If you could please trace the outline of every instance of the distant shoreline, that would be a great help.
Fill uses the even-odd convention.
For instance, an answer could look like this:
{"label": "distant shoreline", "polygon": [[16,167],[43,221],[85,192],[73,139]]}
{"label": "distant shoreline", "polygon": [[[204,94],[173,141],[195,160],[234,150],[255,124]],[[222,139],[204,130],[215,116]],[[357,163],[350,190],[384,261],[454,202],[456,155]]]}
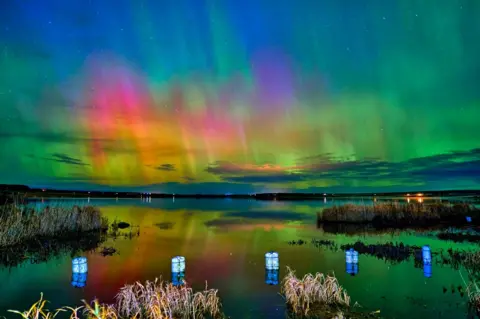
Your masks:
{"label": "distant shoreline", "polygon": [[23,185],[0,185],[0,198],[8,194],[30,198],[49,198],[56,197],[79,198],[177,198],[214,199],[220,198],[243,199],[268,200],[283,200],[287,201],[302,200],[323,200],[327,198],[389,198],[410,197],[414,198],[419,197],[471,197],[480,199],[480,190],[462,190],[428,191],[395,192],[377,193],[267,193],[245,194],[233,194],[229,193],[223,194],[177,194],[155,193],[127,192],[101,191],[79,191],[69,190],[39,189],[33,188]]}

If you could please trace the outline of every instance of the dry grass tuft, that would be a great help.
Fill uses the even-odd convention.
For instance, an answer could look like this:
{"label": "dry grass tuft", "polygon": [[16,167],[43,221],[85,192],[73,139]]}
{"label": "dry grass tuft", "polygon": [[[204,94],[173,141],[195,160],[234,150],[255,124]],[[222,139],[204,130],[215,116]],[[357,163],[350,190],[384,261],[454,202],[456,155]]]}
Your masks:
{"label": "dry grass tuft", "polygon": [[108,223],[97,208],[90,206],[75,206],[71,207],[53,206],[46,207],[42,210],[37,210],[16,204],[0,206],[0,217],[3,221],[0,225],[0,247],[4,247],[16,245],[32,240],[39,237],[58,237],[74,233],[85,232],[103,229],[108,227]]}
{"label": "dry grass tuft", "polygon": [[318,222],[369,223],[375,223],[389,225],[412,225],[445,221],[465,222],[465,216],[471,216],[475,219],[475,215],[480,213],[480,210],[469,204],[465,203],[450,204],[448,203],[436,203],[428,204],[412,202],[408,203],[392,202],[388,202],[371,205],[364,205],[348,204],[326,208],[321,212],[317,214]]}
{"label": "dry grass tuft", "polygon": [[46,302],[41,294],[40,300],[33,305],[28,311],[22,312],[11,310],[8,311],[21,315],[25,319],[52,319],[61,312],[70,312],[70,319],[77,319],[79,310],[83,310],[83,314],[89,319],[147,318],[150,319],[161,319],[174,318],[179,319],[212,317],[210,318],[219,318],[223,317],[220,300],[215,289],[208,289],[206,286],[205,291],[195,292],[190,288],[185,285],[177,286],[156,279],[155,281],[148,281],[143,284],[139,282],[129,285],[124,286],[119,292],[116,297],[116,305],[101,304],[97,299],[90,304],[83,300],[84,306],[75,308],[69,307],[64,307],[51,312],[45,308]]}
{"label": "dry grass tuft", "polygon": [[307,274],[301,279],[297,278],[294,272],[288,267],[288,272],[282,283],[282,294],[285,296],[287,305],[296,316],[308,317],[312,308],[334,307],[336,306],[343,307],[350,307],[350,297],[340,284],[335,276],[326,275],[321,273],[311,274]]}
{"label": "dry grass tuft", "polygon": [[139,282],[123,287],[117,295],[116,300],[119,314],[124,317],[157,318],[201,318],[207,315],[215,318],[219,316],[221,305],[217,290],[205,288],[206,290],[194,293],[193,290],[185,285],[177,286],[156,279],[155,281],[147,281],[144,285]]}

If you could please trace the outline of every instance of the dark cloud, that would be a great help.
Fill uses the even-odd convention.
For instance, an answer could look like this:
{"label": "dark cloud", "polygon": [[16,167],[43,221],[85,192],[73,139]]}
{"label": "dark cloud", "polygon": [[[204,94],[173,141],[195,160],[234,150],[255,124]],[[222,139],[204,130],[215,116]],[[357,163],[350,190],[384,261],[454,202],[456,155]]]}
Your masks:
{"label": "dark cloud", "polygon": [[197,179],[187,176],[183,176],[183,179],[188,182],[192,182],[196,180]]}
{"label": "dark cloud", "polygon": [[52,154],[52,159],[50,160],[66,164],[73,165],[83,166],[87,166],[89,164],[84,163],[82,160],[68,156],[69,155],[59,153],[56,153]]}
{"label": "dark cloud", "polygon": [[69,165],[80,166],[89,166],[89,164],[85,163],[81,160],[62,153],[55,153],[51,154],[51,157],[39,157],[32,154],[28,154],[25,156],[36,160],[41,160],[52,161]]}
{"label": "dark cloud", "polygon": [[174,164],[170,164],[166,163],[168,164],[163,164],[159,166],[155,167],[155,169],[163,171],[175,171],[176,169]]}
{"label": "dark cloud", "polygon": [[358,160],[344,160],[334,157],[330,154],[323,154],[299,159],[299,166],[291,168],[291,172],[266,172],[262,170],[250,170],[229,162],[220,161],[208,166],[206,171],[219,176],[226,182],[244,183],[275,184],[316,180],[335,181],[340,184],[349,185],[354,181],[360,181],[364,184],[370,182],[387,181],[393,184],[419,184],[437,181],[454,181],[463,180],[480,181],[480,148],[467,151],[455,151],[443,154],[415,158],[400,162],[390,162],[369,158]]}

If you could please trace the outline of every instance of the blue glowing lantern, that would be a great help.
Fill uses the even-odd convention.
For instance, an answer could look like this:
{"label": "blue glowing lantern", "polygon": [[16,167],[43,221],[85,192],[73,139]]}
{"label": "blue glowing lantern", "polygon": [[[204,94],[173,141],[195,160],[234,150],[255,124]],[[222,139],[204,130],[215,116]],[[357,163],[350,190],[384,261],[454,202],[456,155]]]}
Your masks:
{"label": "blue glowing lantern", "polygon": [[472,221],[472,220],[471,216],[466,216],[466,219],[467,223],[471,223]]}
{"label": "blue glowing lantern", "polygon": [[185,272],[172,272],[172,284],[175,286],[179,286],[184,284],[185,282]]}
{"label": "blue glowing lantern", "polygon": [[84,288],[86,285],[87,277],[87,273],[74,273],[73,272],[72,277],[71,285],[76,288]]}
{"label": "blue glowing lantern", "polygon": [[77,257],[72,260],[72,273],[87,273],[88,271],[87,258],[85,257]]}
{"label": "blue glowing lantern", "polygon": [[432,265],[430,264],[424,264],[423,268],[424,274],[425,277],[428,278],[432,277]]}
{"label": "blue glowing lantern", "polygon": [[265,255],[265,265],[266,269],[277,270],[279,269],[279,255],[277,252],[271,251],[272,252],[267,252]]}
{"label": "blue glowing lantern", "polygon": [[266,269],[265,272],[265,283],[268,285],[278,285],[279,283],[279,269]]}
{"label": "blue glowing lantern", "polygon": [[353,249],[350,249],[345,252],[346,263],[349,264],[353,263]]}
{"label": "blue glowing lantern", "polygon": [[426,245],[422,247],[422,257],[424,265],[430,265],[432,260],[431,255],[431,250],[429,246],[427,245]]}
{"label": "blue glowing lantern", "polygon": [[171,267],[172,273],[180,273],[185,272],[185,267],[186,269],[185,262],[185,258],[182,256],[175,256],[177,257],[173,257],[171,263]]}
{"label": "blue glowing lantern", "polygon": [[354,276],[358,274],[359,270],[358,263],[346,263],[346,272],[352,276]]}

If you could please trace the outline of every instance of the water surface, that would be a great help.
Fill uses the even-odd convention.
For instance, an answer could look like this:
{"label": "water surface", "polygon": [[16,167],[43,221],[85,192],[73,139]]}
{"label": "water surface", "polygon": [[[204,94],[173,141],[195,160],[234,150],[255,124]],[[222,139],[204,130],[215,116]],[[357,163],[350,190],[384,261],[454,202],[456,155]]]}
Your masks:
{"label": "water surface", "polygon": [[[451,288],[463,285],[459,272],[447,266],[433,265],[431,278],[426,278],[422,268],[415,268],[413,259],[396,265],[367,255],[359,256],[359,273],[354,277],[346,273],[344,252],[307,245],[289,245],[287,241],[303,239],[309,243],[312,238],[333,240],[339,245],[352,243],[359,240],[366,243],[402,242],[409,245],[430,245],[433,251],[444,249],[477,249],[475,244],[446,242],[420,234],[400,232],[373,235],[369,234],[348,235],[327,233],[316,227],[316,212],[333,203],[329,201],[290,202],[208,199],[151,199],[110,199],[62,200],[63,205],[87,202],[98,206],[111,221],[116,219],[140,226],[140,237],[131,239],[110,239],[103,245],[116,247],[118,255],[104,257],[97,252],[87,252],[89,272],[86,286],[82,288],[71,287],[71,255],[63,255],[39,264],[32,264],[27,260],[16,268],[0,268],[0,316],[12,317],[8,309],[27,309],[43,293],[50,302],[50,309],[66,305],[80,305],[82,299],[90,300],[97,298],[104,302],[111,302],[119,288],[125,284],[162,277],[170,280],[170,261],[173,256],[181,255],[186,257],[186,281],[195,288],[203,288],[207,280],[209,287],[219,289],[225,312],[233,318],[284,318],[285,309],[279,286],[266,285],[265,280],[264,253],[273,249],[280,254],[280,278],[284,275],[286,266],[290,266],[300,275],[310,272],[334,272],[351,297],[369,311],[380,310],[384,318],[467,318],[466,296],[461,296],[457,289],[452,293]],[[46,201],[37,205],[52,205]]]}

